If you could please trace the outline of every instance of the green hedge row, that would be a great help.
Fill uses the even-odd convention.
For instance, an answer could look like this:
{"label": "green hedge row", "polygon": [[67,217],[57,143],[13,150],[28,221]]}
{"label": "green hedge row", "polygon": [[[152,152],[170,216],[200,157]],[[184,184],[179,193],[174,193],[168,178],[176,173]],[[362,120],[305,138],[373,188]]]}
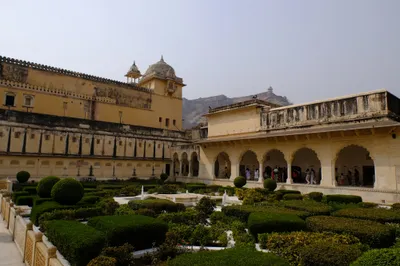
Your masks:
{"label": "green hedge row", "polygon": [[69,209],[57,209],[50,212],[43,213],[39,218],[39,225],[44,228],[45,228],[45,222],[53,220],[68,220],[87,219],[92,217],[99,216],[103,215],[103,212],[102,208],[96,207],[87,207],[89,208]]}
{"label": "green hedge row", "polygon": [[128,202],[128,206],[132,209],[134,210],[143,209],[151,209],[155,211],[157,213],[161,213],[162,211],[171,212],[176,212],[185,210],[185,206],[182,204],[172,202],[168,200],[160,199],[148,199],[144,200],[132,200]]}
{"label": "green hedge row", "polygon": [[104,233],[106,237],[106,243],[110,246],[119,246],[128,243],[133,245],[137,250],[151,248],[155,242],[157,245],[161,244],[165,239],[166,232],[168,231],[168,227],[166,223],[151,217],[138,215],[123,215],[119,216],[103,216],[95,217],[89,220],[88,225]]}
{"label": "green hedge row", "polygon": [[329,205],[318,202],[311,200],[300,201],[298,200],[293,200],[291,201],[284,201],[283,204],[284,207],[295,210],[305,211],[311,214],[312,216],[317,215],[329,215],[333,210],[333,208]]}
{"label": "green hedge row", "polygon": [[62,205],[54,201],[48,201],[44,202],[39,205],[35,205],[31,210],[30,220],[37,226],[39,225],[39,219],[41,215],[47,212],[51,212],[55,210],[68,209],[74,209],[78,207],[76,206],[72,206]]}
{"label": "green hedge row", "polygon": [[169,223],[184,224],[196,225],[198,224],[200,220],[200,213],[192,209],[188,209],[187,211],[181,212],[163,213],[158,216],[157,218],[162,221]]}
{"label": "green hedge row", "polygon": [[360,239],[361,243],[367,244],[374,248],[381,248],[390,247],[394,243],[396,238],[394,229],[388,226],[381,224],[377,222],[355,219],[339,217],[325,216],[314,216],[306,219],[307,228],[312,231],[319,232],[326,231],[336,233],[341,233],[350,234],[355,236]]}
{"label": "green hedge row", "polygon": [[304,220],[297,216],[292,214],[275,213],[261,212],[257,212],[255,213],[251,213],[248,219],[248,229],[255,239],[257,239],[258,234],[266,233],[279,232],[283,232],[300,231],[306,229],[306,225]]}
{"label": "green hedge row", "polygon": [[346,209],[342,209],[337,211],[333,214],[334,216],[361,219],[375,221],[382,223],[400,223],[400,212],[395,211],[381,208],[350,208]]}
{"label": "green hedge row", "polygon": [[325,198],[326,202],[331,203],[329,202],[344,203],[357,203],[362,202],[362,198],[360,196],[350,195],[342,195],[338,194],[336,195],[326,195]]}
{"label": "green hedge row", "polygon": [[33,206],[35,201],[38,197],[39,196],[33,195],[35,196],[30,195],[32,196],[21,196],[17,198],[16,205],[27,205],[31,207]]}
{"label": "green hedge row", "polygon": [[400,265],[400,248],[389,248],[385,249],[377,249],[371,250],[366,252],[361,256],[355,262],[350,265],[352,266],[387,266],[391,265],[392,266],[396,266]]}
{"label": "green hedge row", "polygon": [[90,260],[99,255],[105,243],[105,235],[91,227],[75,221],[65,221],[57,220],[55,221],[50,221],[46,223],[46,235],[50,242],[55,245],[62,255],[74,266],[86,266]]}

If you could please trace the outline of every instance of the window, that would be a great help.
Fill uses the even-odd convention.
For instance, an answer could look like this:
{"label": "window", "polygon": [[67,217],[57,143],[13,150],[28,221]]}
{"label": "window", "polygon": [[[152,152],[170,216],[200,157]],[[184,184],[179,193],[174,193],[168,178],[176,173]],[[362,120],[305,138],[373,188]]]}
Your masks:
{"label": "window", "polygon": [[3,103],[7,106],[15,106],[15,94],[13,93],[7,92],[9,93],[6,93],[5,98],[5,102]]}
{"label": "window", "polygon": [[45,135],[45,140],[47,140],[45,141],[50,140],[50,135]]}
{"label": "window", "polygon": [[23,104],[24,106],[29,107],[33,106],[33,98],[34,100],[33,96],[29,95],[24,95],[24,104]]}
{"label": "window", "polygon": [[166,118],[165,122],[165,126],[168,127],[169,127],[169,118]]}
{"label": "window", "polygon": [[30,139],[34,139],[35,138],[35,134],[31,134],[30,137]]}
{"label": "window", "polygon": [[159,117],[159,121],[161,124],[162,120],[162,117]]}
{"label": "window", "polygon": [[100,139],[97,139],[96,142],[98,144],[100,144]]}
{"label": "window", "polygon": [[15,138],[19,138],[21,133],[22,132],[15,132],[14,134]]}
{"label": "window", "polygon": [[176,120],[174,118],[173,123],[173,125],[176,126]]}

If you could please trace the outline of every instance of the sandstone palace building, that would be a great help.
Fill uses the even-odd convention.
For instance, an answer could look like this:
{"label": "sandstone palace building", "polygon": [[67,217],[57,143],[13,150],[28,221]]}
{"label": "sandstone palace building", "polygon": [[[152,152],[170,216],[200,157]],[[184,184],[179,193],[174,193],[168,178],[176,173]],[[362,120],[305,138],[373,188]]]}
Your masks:
{"label": "sandstone palace building", "polygon": [[[0,118],[0,173],[1,177],[14,176],[16,172],[23,169],[29,171],[34,178],[48,175],[67,176],[93,176],[97,178],[118,178],[159,176],[161,172],[171,173],[171,149],[178,144],[191,144],[182,127],[182,89],[185,85],[182,79],[176,76],[174,69],[163,60],[151,65],[143,76],[134,62],[126,74],[127,82],[121,82],[43,65],[4,57],[0,57],[0,99],[1,103]],[[190,155],[198,164],[196,152],[189,146]],[[184,172],[190,171],[186,165]]]}
{"label": "sandstone palace building", "polygon": [[318,191],[328,194],[338,193],[360,195],[365,201],[384,202],[395,202],[400,200],[400,99],[385,90],[380,90],[298,105],[279,106],[257,98],[231,105],[212,108],[204,115],[207,123],[190,130],[182,130],[182,90],[185,85],[172,68],[162,59],[149,67],[142,76],[135,62],[126,74],[127,82],[122,82],[4,57],[0,57],[0,173],[1,177],[14,176],[19,170],[28,170],[34,178],[49,175],[80,177],[92,176],[99,179],[139,177],[148,178],[165,172],[178,181],[199,182],[232,186],[234,178],[240,175],[248,177],[247,187],[259,187],[265,177],[274,177],[280,188],[300,190],[304,193]]}

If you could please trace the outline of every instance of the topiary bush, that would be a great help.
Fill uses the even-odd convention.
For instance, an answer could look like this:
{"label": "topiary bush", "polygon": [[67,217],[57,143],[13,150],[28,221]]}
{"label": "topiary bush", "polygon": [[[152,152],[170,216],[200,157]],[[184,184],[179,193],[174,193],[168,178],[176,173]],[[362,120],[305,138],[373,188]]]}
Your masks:
{"label": "topiary bush", "polygon": [[272,178],[268,178],[266,179],[265,179],[263,184],[265,189],[267,189],[267,190],[272,192],[273,191],[277,188],[277,184],[276,181],[271,179]]}
{"label": "topiary bush", "polygon": [[[309,200],[302,201],[296,200],[291,200],[289,201],[285,201],[282,203],[285,208],[287,208],[295,210],[305,211],[309,213],[313,216],[318,215],[330,215],[333,209],[331,206],[322,203]],[[286,194],[289,195],[298,195],[296,194]]]}
{"label": "topiary bush", "polygon": [[90,261],[87,265],[88,266],[118,266],[117,263],[117,259],[112,257],[102,256],[98,256]]}
{"label": "topiary bush", "polygon": [[343,203],[347,203],[345,204],[352,203],[357,203],[362,202],[362,198],[360,196],[350,195],[342,195],[339,194],[335,195],[327,195],[325,196],[326,200],[329,204],[330,202]]}
{"label": "topiary bush", "polygon": [[243,204],[246,205],[251,205],[255,203],[263,201],[265,199],[264,195],[261,191],[260,189],[247,189],[243,191]]}
{"label": "topiary bush", "polygon": [[256,240],[258,235],[259,234],[266,233],[279,232],[283,232],[300,231],[306,229],[306,225],[304,220],[295,215],[291,214],[276,213],[260,212],[250,213],[247,224],[248,224],[248,228],[251,233]]}
{"label": "topiary bush", "polygon": [[79,202],[82,198],[84,194],[84,190],[82,184],[76,180],[72,178],[66,178],[57,182],[53,187],[51,191],[51,195],[54,200],[59,203],[65,205],[73,205]]}
{"label": "topiary bush", "polygon": [[393,205],[392,203],[391,209],[394,210],[400,210],[400,203],[394,203]]}
{"label": "topiary bush", "polygon": [[98,196],[85,196],[76,204],[79,205],[83,205],[83,206],[95,204],[95,203],[99,202],[101,198]]}
{"label": "topiary bush", "polygon": [[199,201],[194,208],[198,213],[201,220],[205,221],[211,213],[213,213],[214,210],[216,206],[216,201],[211,199],[210,197],[202,197]]}
{"label": "topiary bush", "polygon": [[168,225],[161,221],[147,216],[135,215],[123,215],[119,216],[101,216],[92,218],[88,221],[88,225],[104,233],[106,237],[106,241],[109,246],[119,246],[128,243],[134,246],[136,250],[151,248],[154,242],[157,245],[161,244],[165,239],[165,235],[168,230]]}
{"label": "topiary bush", "polygon": [[23,188],[23,191],[25,191],[29,193],[31,195],[36,195],[37,193],[37,187],[35,186],[27,186]]}
{"label": "topiary bush", "polygon": [[311,192],[308,194],[308,198],[315,201],[320,202],[321,202],[323,197],[323,193],[319,192]]}
{"label": "topiary bush", "polygon": [[385,209],[381,208],[373,209],[375,208],[349,208],[347,209],[342,209],[337,211],[333,213],[334,216],[351,218],[355,218],[359,219],[368,220],[374,221],[382,223],[400,223],[400,212]]}
{"label": "topiary bush", "polygon": [[54,221],[46,222],[46,235],[49,241],[51,241],[68,261],[71,265],[82,266],[86,266],[89,262],[92,259],[99,255],[105,243],[105,238],[103,233],[98,231],[91,227],[76,221],[67,221],[58,220]]}
{"label": "topiary bush", "polygon": [[169,177],[168,174],[164,173],[163,173],[160,174],[160,178],[164,183],[168,178]]}
{"label": "topiary bush", "polygon": [[307,228],[312,231],[319,232],[326,231],[336,233],[341,233],[350,234],[359,238],[361,242],[370,246],[374,248],[381,248],[390,247],[395,241],[395,230],[389,226],[383,225],[377,222],[355,219],[339,217],[325,216],[313,216],[306,219]]}
{"label": "topiary bush", "polygon": [[236,188],[241,188],[246,185],[247,181],[245,177],[241,176],[239,176],[234,179],[234,184]]}
{"label": "topiary bush", "polygon": [[116,266],[131,266],[135,265],[134,258],[132,255],[134,248],[133,246],[127,243],[124,244],[124,245],[116,247],[106,247],[102,250],[101,255],[108,257],[110,257],[115,258],[117,262]]}
{"label": "topiary bush", "polygon": [[303,196],[300,194],[286,194],[283,196],[283,200],[303,200]]}
{"label": "topiary bush", "polygon": [[[163,213],[158,216],[157,219],[161,220],[168,223],[183,224],[192,225],[196,225],[198,224],[200,219],[200,215],[198,211],[191,209],[187,209],[187,210],[183,212],[167,213]],[[221,213],[219,212],[215,212],[212,214],[217,213]]]}
{"label": "topiary bush", "polygon": [[37,187],[36,188],[37,194],[42,198],[50,198],[51,196],[51,192],[54,185],[59,181],[60,181],[60,178],[55,176],[49,176],[40,180]]}
{"label": "topiary bush", "polygon": [[73,209],[77,207],[78,206],[70,206],[62,205],[54,201],[46,201],[48,202],[44,202],[39,205],[34,205],[32,209],[31,210],[30,219],[37,227],[39,224],[39,219],[41,215],[47,212],[51,212],[54,210],[69,209]]}
{"label": "topiary bush", "polygon": [[36,200],[37,196],[22,196],[18,197],[18,198],[16,202],[16,205],[29,205],[27,206],[32,207],[34,204],[35,198]]}
{"label": "topiary bush", "polygon": [[168,200],[162,199],[148,199],[144,200],[132,200],[128,202],[129,207],[134,210],[145,209],[151,209],[155,211],[156,213],[160,213],[164,211],[169,212],[174,212],[181,211],[185,210],[185,207],[181,204],[177,204]]}
{"label": "topiary bush", "polygon": [[385,249],[377,249],[371,250],[366,252],[361,256],[354,262],[350,265],[352,266],[386,266],[391,265],[395,266],[400,265],[400,249],[398,248],[390,248]]}
{"label": "topiary bush", "polygon": [[[342,247],[354,246],[359,249],[363,248],[358,238],[351,235],[337,234],[326,232],[319,233],[311,232],[293,232],[289,233],[284,233],[261,234],[258,236],[260,245],[261,248],[266,249],[275,254],[288,260],[293,265],[315,265],[313,264],[301,264],[301,255],[306,247],[319,243],[328,243],[333,246],[344,246]],[[341,264],[345,266],[349,264]]]}
{"label": "topiary bush", "polygon": [[30,176],[30,173],[26,171],[21,171],[17,173],[16,178],[17,179],[19,183],[25,183],[29,180]]}
{"label": "topiary bush", "polygon": [[205,251],[185,254],[178,256],[174,259],[168,262],[167,266],[179,266],[196,265],[209,266],[224,265],[247,266],[289,266],[289,263],[275,255],[270,253],[265,253],[257,251],[253,248],[243,247],[239,248],[237,247],[235,248],[231,248],[219,251]]}
{"label": "topiary bush", "polygon": [[29,192],[25,191],[19,191],[17,192],[13,192],[11,196],[13,202],[16,203],[19,197],[24,196],[28,196],[30,195]]}

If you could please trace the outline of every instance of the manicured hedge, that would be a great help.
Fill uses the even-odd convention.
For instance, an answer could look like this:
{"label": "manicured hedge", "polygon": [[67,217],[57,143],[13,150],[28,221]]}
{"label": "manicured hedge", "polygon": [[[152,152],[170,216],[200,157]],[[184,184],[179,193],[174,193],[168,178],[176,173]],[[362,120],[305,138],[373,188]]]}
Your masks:
{"label": "manicured hedge", "polygon": [[286,194],[284,195],[283,196],[283,200],[302,200],[303,198],[304,197],[300,194]]}
{"label": "manicured hedge", "polygon": [[231,206],[223,207],[222,210],[223,213],[228,216],[237,218],[244,222],[247,222],[249,215],[254,212],[267,212],[272,213],[287,214],[291,214],[296,215],[303,219],[311,215],[309,213],[302,211],[293,210],[284,208],[268,206],[261,206],[241,205],[235,205]]}
{"label": "manicured hedge", "polygon": [[[289,261],[293,265],[315,265],[313,264],[302,264],[300,255],[304,254],[304,248],[312,245],[325,242],[333,246],[339,246],[343,247],[354,246],[358,249],[360,248],[360,240],[352,235],[338,234],[327,232],[318,233],[314,232],[293,232],[289,233],[283,233],[261,234],[258,236],[260,245],[261,248],[266,249],[275,254]],[[342,265],[348,265],[347,263]]]}
{"label": "manicured hedge", "polygon": [[51,198],[41,198],[37,197],[34,202],[34,205],[39,205],[43,203],[43,202],[52,201],[54,200]]}
{"label": "manicured hedge", "polygon": [[88,221],[88,225],[96,229],[105,233],[106,237],[106,241],[109,246],[119,246],[125,243],[132,244],[136,250],[151,248],[154,242],[157,245],[161,244],[165,239],[165,235],[168,230],[167,224],[161,221],[151,217],[139,215],[122,215],[120,216],[101,216],[93,218]]}
{"label": "manicured hedge", "polygon": [[183,212],[165,213],[158,215],[158,219],[165,222],[170,223],[187,224],[196,225],[198,224],[200,220],[200,213],[192,209],[187,210]]}
{"label": "manicured hedge", "polygon": [[88,266],[119,266],[117,263],[117,259],[112,257],[104,256],[98,256],[90,261],[87,265]]}
{"label": "manicured hedge", "polygon": [[17,173],[16,178],[17,179],[19,183],[24,183],[28,181],[30,177],[30,173],[26,171],[21,171]]}
{"label": "manicured hedge", "polygon": [[16,205],[27,205],[31,207],[34,205],[35,199],[38,197],[36,196],[22,196],[18,197],[18,198],[16,202]]}
{"label": "manicured hedge", "polygon": [[357,203],[362,202],[362,198],[360,196],[350,195],[342,195],[338,194],[336,195],[326,195],[325,197],[327,202],[346,203]]}
{"label": "manicured hedge", "polygon": [[80,182],[79,182],[72,178],[66,178],[61,180],[54,184],[51,191],[51,197],[56,201],[61,204],[66,205],[73,205],[80,201],[84,195],[84,191],[83,187]]}
{"label": "manicured hedge", "polygon": [[29,192],[25,191],[19,191],[17,192],[13,192],[11,196],[13,202],[16,203],[18,198],[22,196],[28,196],[30,195]]}
{"label": "manicured hedge", "polygon": [[371,250],[366,252],[361,256],[353,263],[350,265],[353,266],[396,266],[400,265],[400,249],[398,248],[390,248],[386,249],[377,249]]}
{"label": "manicured hedge", "polygon": [[[285,201],[283,202],[283,206],[287,208],[296,210],[305,211],[311,214],[312,216],[317,215],[329,215],[330,213],[333,209],[329,205],[317,202],[310,200],[301,201],[297,200],[294,200],[290,201]],[[298,195],[296,194],[286,194],[289,195]]]}
{"label": "manicured hedge", "polygon": [[177,204],[171,201],[163,199],[148,199],[146,200],[132,200],[128,202],[129,207],[134,210],[143,209],[151,209],[155,211],[157,213],[161,213],[162,211],[173,212],[181,211],[185,209],[185,207],[181,204]]}
{"label": "manicured hedge", "polygon": [[54,220],[68,220],[87,219],[89,218],[103,215],[103,211],[101,208],[97,207],[89,207],[87,208],[71,209],[67,209],[55,210],[51,212],[47,212],[43,214],[39,217],[39,225],[43,225],[44,222]]}
{"label": "manicured hedge", "polygon": [[361,243],[367,244],[374,248],[382,248],[391,246],[394,242],[396,237],[395,235],[395,231],[391,228],[389,226],[383,225],[377,222],[355,219],[339,217],[323,216],[314,216],[306,219],[307,229],[318,232],[326,231],[336,233],[344,233],[353,235],[360,239]]}
{"label": "manicured hedge", "polygon": [[350,208],[346,209],[342,209],[337,211],[333,214],[334,216],[361,219],[374,221],[382,223],[400,223],[400,212],[395,211],[381,208]]}
{"label": "manicured hedge", "polygon": [[305,229],[306,225],[304,220],[297,216],[292,214],[273,213],[261,212],[251,213],[248,219],[248,228],[251,234],[257,239],[258,234],[266,233],[279,232],[283,232],[300,231]]}
{"label": "manicured hedge", "polygon": [[97,203],[101,198],[98,196],[94,196],[88,195],[90,196],[85,196],[76,204],[79,205],[88,205]]}
{"label": "manicured hedge", "polygon": [[264,188],[271,192],[275,190],[277,187],[277,182],[274,180],[270,178],[268,178],[264,180],[263,184]]}
{"label": "manicured hedge", "polygon": [[60,178],[55,176],[49,176],[40,180],[36,189],[37,189],[37,194],[42,198],[47,198],[51,197],[51,191],[53,187],[56,183],[60,181]]}
{"label": "manicured hedge", "polygon": [[99,255],[105,243],[105,239],[104,234],[91,227],[75,221],[63,221],[59,220],[57,221],[51,221],[46,224],[46,236],[57,248],[64,257],[70,262],[72,266],[86,266],[90,260]]}
{"label": "manicured hedge", "polygon": [[62,205],[54,201],[46,201],[48,202],[44,202],[39,205],[35,205],[31,210],[30,220],[37,226],[39,225],[39,219],[42,214],[48,212],[52,212],[53,210],[64,209],[72,209],[76,208],[76,206],[72,206]]}
{"label": "manicured hedge", "polygon": [[315,201],[320,202],[322,201],[323,197],[323,193],[319,192],[311,192],[308,194],[308,198]]}
{"label": "manicured hedge", "polygon": [[245,177],[241,176],[239,176],[234,179],[234,183],[235,187],[240,188],[241,188],[246,185],[247,181]]}
{"label": "manicured hedge", "polygon": [[301,195],[301,192],[296,190],[286,190],[283,189],[275,191],[275,193],[274,193],[277,200],[282,200],[285,195],[290,194],[297,194]]}
{"label": "manicured hedge", "polygon": [[198,190],[202,189],[206,189],[206,184],[200,183],[188,183],[186,184],[186,188],[189,192],[193,193],[191,192],[196,192]]}
{"label": "manicured hedge", "polygon": [[35,186],[27,186],[23,188],[23,191],[25,191],[29,193],[31,195],[36,195],[37,193],[37,187]]}
{"label": "manicured hedge", "polygon": [[197,266],[195,265],[210,266],[223,266],[227,265],[244,266],[287,266],[290,264],[283,259],[273,254],[260,252],[250,248],[232,248],[219,251],[202,251],[200,252],[183,254],[168,262],[167,266],[186,266],[190,265]]}

